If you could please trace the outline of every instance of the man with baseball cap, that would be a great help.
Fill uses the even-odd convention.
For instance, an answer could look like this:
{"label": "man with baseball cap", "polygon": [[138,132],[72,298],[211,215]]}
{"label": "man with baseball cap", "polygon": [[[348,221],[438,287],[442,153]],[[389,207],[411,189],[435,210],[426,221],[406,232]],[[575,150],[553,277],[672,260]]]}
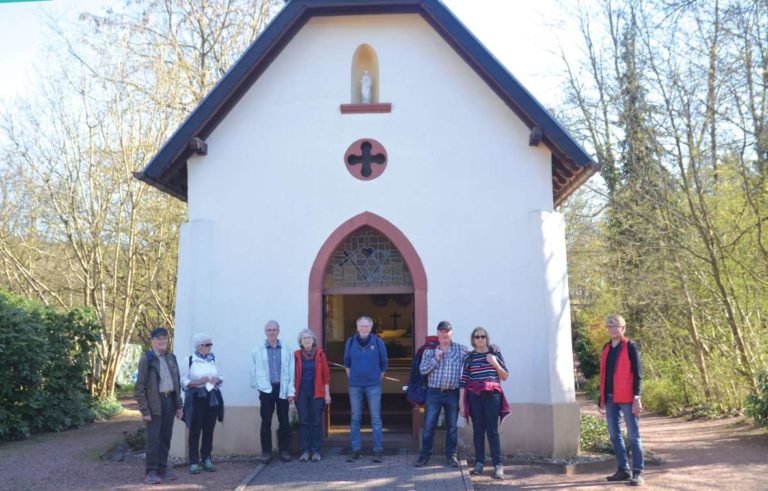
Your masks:
{"label": "man with baseball cap", "polygon": [[178,476],[168,468],[168,456],[172,434],[174,416],[181,419],[183,406],[181,399],[179,368],[174,354],[168,351],[169,337],[167,328],[155,327],[150,336],[152,348],[140,357],[138,375],[135,387],[135,397],[146,425],[146,443],[145,484],[157,484],[165,480],[175,480]]}
{"label": "man with baseball cap", "polygon": [[426,403],[426,411],[422,436],[422,449],[415,466],[422,467],[427,465],[431,456],[435,429],[437,425],[440,411],[445,409],[446,439],[446,463],[454,468],[459,466],[456,450],[457,446],[457,424],[459,404],[459,384],[465,360],[471,349],[463,345],[452,341],[452,326],[450,321],[439,321],[437,327],[438,345],[433,349],[425,349],[419,369],[422,374],[428,377]]}

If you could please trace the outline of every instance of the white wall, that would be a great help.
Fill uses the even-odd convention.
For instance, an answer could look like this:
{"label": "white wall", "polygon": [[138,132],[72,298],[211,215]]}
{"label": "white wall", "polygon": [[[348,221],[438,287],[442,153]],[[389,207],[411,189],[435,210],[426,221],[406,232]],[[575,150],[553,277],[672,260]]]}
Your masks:
{"label": "white wall", "polygon": [[[470,329],[483,324],[503,350],[512,374],[505,389],[512,402],[554,402],[562,397],[547,390],[562,370],[551,358],[547,343],[570,332],[546,291],[546,274],[565,279],[564,248],[549,246],[548,252],[559,254],[560,274],[548,269],[542,232],[547,217],[537,215],[540,225],[532,225],[530,213],[552,211],[550,152],[544,147],[528,147],[528,130],[428,24],[415,14],[314,18],[303,28],[208,139],[209,155],[190,159],[188,168],[190,224],[185,225],[181,244],[175,349],[181,353],[194,331],[203,330],[214,335],[214,350],[225,372],[227,405],[257,404],[257,392],[248,387],[249,352],[263,337],[263,324],[272,317],[282,323],[282,337],[294,345],[297,332],[307,326],[307,288],[310,268],[323,242],[344,220],[368,210],[392,222],[409,238],[422,260],[428,276],[428,323],[431,333],[439,319],[450,319],[456,329],[455,338],[467,345]],[[361,43],[369,43],[378,53],[380,68],[380,102],[392,102],[391,114],[340,115],[339,104],[349,102],[350,66],[354,52]],[[351,177],[342,160],[348,145],[362,137],[376,138],[388,149],[388,169],[376,180],[364,182]],[[554,242],[564,241],[556,226]],[[567,316],[567,284],[564,308]]]}

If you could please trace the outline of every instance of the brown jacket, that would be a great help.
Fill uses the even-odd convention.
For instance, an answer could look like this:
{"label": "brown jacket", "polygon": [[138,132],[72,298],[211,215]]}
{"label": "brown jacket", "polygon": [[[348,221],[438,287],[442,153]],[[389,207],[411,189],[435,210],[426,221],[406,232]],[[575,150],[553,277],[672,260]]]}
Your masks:
{"label": "brown jacket", "polygon": [[[141,412],[143,416],[161,414],[161,405],[159,389],[160,373],[160,361],[151,349],[142,355],[139,362],[138,374],[134,394]],[[179,368],[174,354],[169,352],[166,356],[166,359],[171,376],[175,392],[175,401],[177,410],[182,408]]]}

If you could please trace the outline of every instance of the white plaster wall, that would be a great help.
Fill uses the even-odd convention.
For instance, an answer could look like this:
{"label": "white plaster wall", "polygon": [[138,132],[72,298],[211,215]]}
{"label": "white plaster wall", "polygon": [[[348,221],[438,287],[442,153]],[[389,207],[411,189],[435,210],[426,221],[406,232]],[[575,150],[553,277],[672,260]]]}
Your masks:
{"label": "white plaster wall", "polygon": [[[512,375],[504,387],[511,402],[555,402],[573,395],[551,393],[552,378],[571,366],[571,360],[552,360],[548,344],[566,338],[567,287],[547,294],[547,274],[565,278],[564,243],[560,250],[540,236],[549,229],[543,216],[534,227],[529,212],[552,210],[550,152],[544,147],[528,147],[528,129],[425,21],[415,14],[314,18],[303,28],[208,139],[209,155],[188,161],[189,219],[181,244],[176,349],[188,344],[194,328],[214,335],[214,350],[226,376],[225,393],[228,405],[255,405],[259,398],[249,385],[249,352],[263,337],[263,324],[272,317],[282,323],[281,337],[294,345],[297,332],[307,326],[309,270],[323,242],[344,220],[368,210],[394,223],[411,241],[422,260],[428,277],[428,320],[430,333],[440,319],[450,319],[456,329],[455,338],[467,345],[470,329],[483,324],[503,351]],[[368,43],[376,50],[380,65],[380,101],[393,103],[391,114],[341,115],[338,104],[349,102],[350,66],[354,52],[361,43]],[[349,144],[362,137],[374,137],[386,147],[389,158],[387,170],[376,180],[365,182],[353,178],[344,167],[343,156]],[[556,269],[548,269],[544,251],[559,255]],[[190,279],[207,282],[206,287],[183,285]],[[558,304],[564,312],[551,311]]]}

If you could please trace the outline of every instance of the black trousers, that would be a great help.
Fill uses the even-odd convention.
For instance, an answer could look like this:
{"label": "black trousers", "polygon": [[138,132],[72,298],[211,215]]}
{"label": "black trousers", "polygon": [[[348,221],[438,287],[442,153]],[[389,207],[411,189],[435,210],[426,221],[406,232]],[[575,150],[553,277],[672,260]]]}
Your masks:
{"label": "black trousers", "polygon": [[261,423],[261,429],[260,433],[262,450],[262,455],[268,455],[272,453],[272,430],[271,426],[273,415],[276,409],[279,424],[278,431],[278,448],[280,452],[289,451],[290,435],[290,424],[288,415],[289,407],[288,399],[279,399],[280,388],[280,384],[272,384],[272,389],[271,393],[259,392]]}
{"label": "black trousers", "polygon": [[[211,407],[210,404],[211,399],[216,397],[213,392],[208,392],[206,397],[196,397],[192,392],[187,397],[194,397],[193,402],[194,406],[188,437],[189,465],[198,464],[201,460],[205,460],[211,457],[213,436],[218,410],[218,406]],[[202,434],[202,446],[200,440],[201,432]]]}
{"label": "black trousers", "polygon": [[167,468],[167,464],[176,410],[175,395],[171,394],[170,396],[161,396],[161,415],[152,415],[152,421],[147,423],[146,434],[146,456],[145,465],[146,473],[153,471],[158,471],[162,472]]}

